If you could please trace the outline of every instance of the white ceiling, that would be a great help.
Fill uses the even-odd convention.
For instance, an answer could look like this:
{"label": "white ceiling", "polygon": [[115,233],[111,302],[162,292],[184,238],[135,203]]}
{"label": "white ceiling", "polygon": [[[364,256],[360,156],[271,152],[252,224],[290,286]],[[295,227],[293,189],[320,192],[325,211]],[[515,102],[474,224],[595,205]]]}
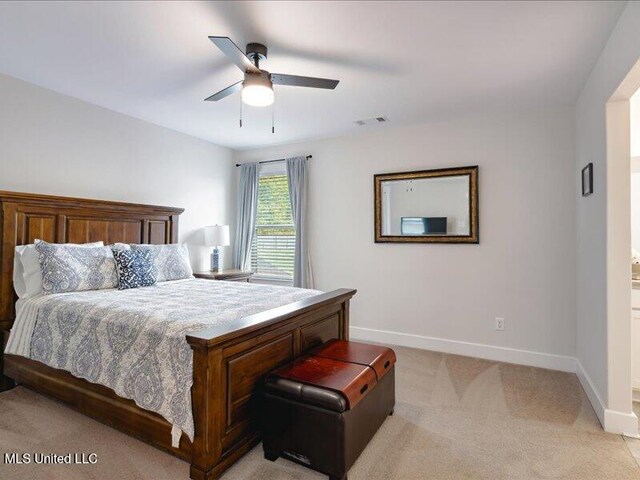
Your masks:
{"label": "white ceiling", "polygon": [[[573,103],[624,7],[624,2],[300,2],[0,2],[0,72],[83,100],[225,146],[243,148],[336,135],[385,126],[357,127],[354,120],[386,114],[392,125],[424,122],[472,111]],[[219,102],[203,102],[204,98],[242,78],[241,72],[207,39],[208,35],[230,36],[240,47],[253,40],[268,45],[270,58],[262,66],[272,72],[341,79],[335,91],[276,86],[276,134],[271,134],[271,108],[244,108],[244,128],[238,128],[240,97],[238,93]]]}

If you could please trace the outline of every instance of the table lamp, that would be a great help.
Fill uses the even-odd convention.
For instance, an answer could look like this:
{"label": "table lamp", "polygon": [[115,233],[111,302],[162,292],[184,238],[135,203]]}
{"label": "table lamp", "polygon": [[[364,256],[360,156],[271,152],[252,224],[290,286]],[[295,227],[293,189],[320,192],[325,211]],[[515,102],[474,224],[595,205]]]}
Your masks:
{"label": "table lamp", "polygon": [[211,254],[211,260],[210,271],[214,272],[218,272],[223,262],[221,256],[221,252],[218,247],[230,245],[229,225],[214,225],[205,227],[204,235],[205,239],[205,246],[214,247]]}

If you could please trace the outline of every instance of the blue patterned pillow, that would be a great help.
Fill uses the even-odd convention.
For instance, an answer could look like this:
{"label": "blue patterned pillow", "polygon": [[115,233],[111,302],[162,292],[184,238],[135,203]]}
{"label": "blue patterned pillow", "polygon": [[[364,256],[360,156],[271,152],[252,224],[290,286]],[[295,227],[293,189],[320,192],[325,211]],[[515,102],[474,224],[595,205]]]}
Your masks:
{"label": "blue patterned pillow", "polygon": [[144,251],[149,252],[152,263],[153,262],[158,282],[183,279],[192,278],[193,274],[190,263],[188,249],[186,244],[166,244],[160,245],[138,244],[131,244],[132,251]]}
{"label": "blue patterned pillow", "polygon": [[114,259],[111,251],[108,247],[67,244],[55,244],[36,239],[35,246],[38,254],[42,279],[42,286],[44,294],[53,294],[70,292],[114,288],[118,285]]}
{"label": "blue patterned pillow", "polygon": [[121,290],[154,285],[156,282],[156,277],[154,265],[151,257],[151,253],[147,251],[137,251],[114,248],[112,250],[116,265],[118,276],[118,289]]}

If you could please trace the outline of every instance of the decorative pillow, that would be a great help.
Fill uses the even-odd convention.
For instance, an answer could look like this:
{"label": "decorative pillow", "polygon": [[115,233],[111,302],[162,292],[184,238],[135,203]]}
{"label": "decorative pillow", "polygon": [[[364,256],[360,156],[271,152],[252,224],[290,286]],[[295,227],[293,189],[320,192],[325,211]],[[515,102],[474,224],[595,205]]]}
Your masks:
{"label": "decorative pillow", "polygon": [[155,270],[157,282],[182,279],[191,278],[193,275],[189,259],[189,254],[187,246],[183,244],[153,245],[143,245],[133,244],[131,246],[134,251],[149,251]]}
{"label": "decorative pillow", "polygon": [[150,286],[156,283],[155,269],[152,259],[151,251],[147,250],[137,250],[117,248],[113,248],[112,250],[116,265],[118,276],[118,288],[121,290],[140,287]]}
{"label": "decorative pillow", "polygon": [[118,281],[114,258],[110,247],[96,246],[92,247],[67,244],[51,244],[37,239],[34,246],[38,252],[42,276],[43,292],[49,294],[89,290],[95,290],[118,287]]}
{"label": "decorative pillow", "polygon": [[117,250],[115,249],[122,250],[131,250],[131,246],[129,244],[117,242],[108,246],[113,250]]}
{"label": "decorative pillow", "polygon": [[[28,298],[40,293],[43,291],[42,282],[42,276],[40,267],[39,256],[34,244],[15,246],[13,278],[14,288],[19,298]],[[83,244],[67,244],[70,245],[76,245],[82,247],[88,247],[103,246],[103,241]]]}

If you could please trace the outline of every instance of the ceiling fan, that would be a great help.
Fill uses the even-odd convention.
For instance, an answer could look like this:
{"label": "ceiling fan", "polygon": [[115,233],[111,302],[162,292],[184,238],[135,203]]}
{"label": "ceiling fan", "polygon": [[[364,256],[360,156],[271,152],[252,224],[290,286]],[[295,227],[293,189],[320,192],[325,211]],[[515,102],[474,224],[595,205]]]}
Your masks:
{"label": "ceiling fan", "polygon": [[209,40],[217,46],[244,74],[244,80],[237,82],[205,99],[205,101],[218,101],[238,91],[242,91],[242,102],[248,105],[260,107],[271,105],[274,99],[273,85],[282,85],[329,89],[335,89],[340,80],[271,73],[260,68],[260,62],[265,61],[267,57],[267,47],[259,43],[249,43],[246,47],[246,55],[229,37],[208,36]]}

